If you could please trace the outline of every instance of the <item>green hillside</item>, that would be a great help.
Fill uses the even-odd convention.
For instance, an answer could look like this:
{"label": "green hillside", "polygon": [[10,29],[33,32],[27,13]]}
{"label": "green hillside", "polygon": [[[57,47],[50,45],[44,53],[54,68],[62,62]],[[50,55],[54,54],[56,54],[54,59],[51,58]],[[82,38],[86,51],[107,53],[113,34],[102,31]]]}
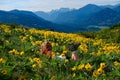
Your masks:
{"label": "green hillside", "polygon": [[[112,28],[108,29],[104,29],[97,32],[81,33],[77,34],[73,33],[67,33],[51,31],[41,30],[36,29],[32,28],[25,28],[21,26],[17,25],[0,24],[0,80],[119,80],[120,78],[120,48],[119,39],[120,31],[119,24],[117,28],[117,26],[113,26]],[[73,61],[70,57],[70,59],[61,60],[56,58],[55,55],[66,55],[71,56],[71,52],[68,49],[69,45],[73,43],[78,43],[80,44],[77,50],[80,59],[77,61]],[[41,43],[45,41],[46,40],[47,40],[51,42],[52,46],[52,58],[40,54]]]}
{"label": "green hillside", "polygon": [[83,35],[86,37],[96,39],[103,39],[110,43],[113,43],[111,42],[116,43],[120,43],[120,24],[115,24],[117,25],[114,25],[110,28],[106,28],[98,31],[84,32],[77,33]]}

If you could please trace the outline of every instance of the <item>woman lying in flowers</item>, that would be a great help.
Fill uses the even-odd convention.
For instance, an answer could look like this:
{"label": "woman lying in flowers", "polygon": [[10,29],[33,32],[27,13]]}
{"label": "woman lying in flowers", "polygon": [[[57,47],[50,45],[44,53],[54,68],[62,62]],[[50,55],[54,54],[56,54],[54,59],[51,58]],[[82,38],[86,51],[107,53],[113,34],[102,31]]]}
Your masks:
{"label": "woman lying in flowers", "polygon": [[50,57],[52,57],[52,46],[50,42],[46,41],[41,44],[41,49],[40,50],[41,54],[44,54]]}
{"label": "woman lying in flowers", "polygon": [[71,58],[75,61],[79,60],[79,55],[78,57],[77,49],[79,45],[80,44],[73,44],[69,47],[69,51],[73,52],[72,53]]}
{"label": "woman lying in flowers", "polygon": [[[50,57],[52,57],[52,46],[50,42],[46,41],[44,42],[43,42],[41,46],[41,51],[40,49],[42,55],[43,54],[44,54]],[[69,49],[71,52],[72,50],[72,53],[71,58],[75,61],[77,61],[79,58],[76,51],[77,49],[77,45],[72,44]],[[70,58],[66,55],[63,56],[63,55],[58,56],[60,55],[56,55],[56,58],[58,58],[62,60],[68,59]]]}

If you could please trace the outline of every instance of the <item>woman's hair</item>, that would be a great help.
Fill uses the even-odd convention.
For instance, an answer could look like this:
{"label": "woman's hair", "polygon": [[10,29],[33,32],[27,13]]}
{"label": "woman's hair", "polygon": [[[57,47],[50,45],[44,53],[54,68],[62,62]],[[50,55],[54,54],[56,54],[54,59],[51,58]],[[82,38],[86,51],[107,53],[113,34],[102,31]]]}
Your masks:
{"label": "woman's hair", "polygon": [[72,51],[76,51],[77,50],[79,45],[81,44],[78,43],[74,43],[70,45],[69,50]]}
{"label": "woman's hair", "polygon": [[46,42],[45,46],[48,51],[51,51],[52,50],[52,46],[50,42]]}

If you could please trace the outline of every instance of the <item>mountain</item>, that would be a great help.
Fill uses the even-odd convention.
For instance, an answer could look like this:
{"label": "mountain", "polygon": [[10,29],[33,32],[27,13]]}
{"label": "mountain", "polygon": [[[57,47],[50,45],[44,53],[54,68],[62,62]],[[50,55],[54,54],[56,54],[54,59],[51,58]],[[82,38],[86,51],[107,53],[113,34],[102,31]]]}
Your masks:
{"label": "mountain", "polygon": [[58,31],[67,31],[65,30],[64,29],[64,25],[60,25],[53,23],[49,21],[44,20],[43,18],[39,17],[32,12],[28,11],[17,10],[7,11],[2,11],[1,9],[0,14],[0,22],[7,23],[11,23],[20,24],[28,27],[32,27],[42,29],[50,29]]}
{"label": "mountain", "polygon": [[71,11],[73,9],[65,8],[59,8],[61,9],[53,10],[49,12],[38,11],[34,12],[37,16],[44,18],[46,20],[50,21],[54,21],[58,15],[62,13]]}
{"label": "mountain", "polygon": [[120,22],[120,14],[112,9],[108,8],[106,8],[102,10],[93,14],[86,20],[85,21],[84,25],[92,25],[105,26],[110,26],[114,24],[116,24]]}
{"label": "mountain", "polygon": [[47,20],[51,21],[58,24],[63,24],[69,26],[69,28],[73,28],[79,30],[89,30],[87,29],[91,27],[93,31],[94,30],[98,30],[100,27],[101,26],[110,26],[112,25],[120,22],[120,4],[114,5],[108,5],[100,6],[93,4],[89,4],[83,7],[82,8],[69,10],[70,9],[64,8],[62,10],[62,8],[58,10],[52,10],[52,11],[47,13],[43,12],[40,12],[42,13],[38,15],[43,17],[42,18],[46,19]]}
{"label": "mountain", "polygon": [[48,21],[45,21],[45,20],[41,18],[36,16],[36,15],[31,12],[23,11],[15,10],[10,11],[6,12],[8,11],[0,11],[0,22],[13,23],[20,24],[31,27],[43,28],[43,26],[47,26],[49,29],[52,25],[52,23]]}
{"label": "mountain", "polygon": [[23,25],[28,27],[32,27],[42,29],[48,29],[57,31],[70,32],[92,30],[97,30],[103,28],[100,26],[106,26],[108,27],[118,23],[120,23],[120,4],[112,6],[110,5],[104,6],[100,6],[92,4],[89,4],[81,8],[77,9],[62,8],[48,12],[39,11],[35,12],[19,10],[4,11],[0,10],[0,22],[10,23],[14,23]]}
{"label": "mountain", "polygon": [[101,7],[98,6],[93,4],[89,4],[79,9],[74,10],[57,15],[59,16],[53,21],[60,24],[66,24],[74,26],[78,26],[91,14],[101,10]]}
{"label": "mountain", "polygon": [[37,14],[36,15],[46,20],[49,20],[50,22],[50,17],[47,12],[39,11],[33,13]]}
{"label": "mountain", "polygon": [[120,13],[120,5],[114,8],[112,9]]}
{"label": "mountain", "polygon": [[[6,11],[0,10],[0,22],[3,23],[11,23],[20,24],[27,27],[30,27],[42,29],[46,29],[58,31],[63,32],[73,32],[80,31],[75,27],[71,27],[67,25],[63,24],[58,24],[45,20],[42,18],[36,15],[32,12],[30,11],[16,10]],[[69,29],[66,29],[67,28]]]}
{"label": "mountain", "polygon": [[[108,6],[107,4],[106,8],[104,7],[103,9],[103,7],[92,4],[89,4],[77,10],[76,8],[76,10],[72,10],[72,11],[60,14],[58,16],[55,21],[56,23],[61,24],[65,24],[71,26],[82,28],[88,28],[88,26],[93,26],[91,25],[96,26],[110,26],[114,24],[116,24],[120,22],[120,5],[117,5],[111,6],[111,9],[110,7],[109,9],[110,5]],[[85,26],[87,27],[84,27]]]}

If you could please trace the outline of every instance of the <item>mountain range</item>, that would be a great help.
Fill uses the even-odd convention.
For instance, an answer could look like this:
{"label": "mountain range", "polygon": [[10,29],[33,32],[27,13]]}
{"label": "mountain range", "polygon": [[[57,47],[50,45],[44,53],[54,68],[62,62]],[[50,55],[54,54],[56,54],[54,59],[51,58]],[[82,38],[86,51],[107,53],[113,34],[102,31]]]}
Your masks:
{"label": "mountain range", "polygon": [[[37,28],[42,29],[46,29],[58,31],[69,32],[84,31],[93,30],[97,30],[101,28],[103,26],[107,26],[109,27],[115,24],[120,23],[120,4],[112,6],[110,5],[100,6],[93,4],[89,4],[81,8],[77,9],[62,8],[55,10],[49,11],[51,12],[36,11],[36,12],[20,10],[14,10],[8,11],[0,10],[0,22],[7,23],[11,23],[20,24],[24,26]],[[88,27],[91,26],[93,27]]]}
{"label": "mountain range", "polygon": [[66,27],[63,25],[57,24],[46,20],[36,15],[32,12],[31,11],[17,10],[6,11],[0,10],[0,22],[3,23],[10,23],[24,25],[22,26],[33,28],[45,29],[58,31],[62,31],[66,32],[68,31],[62,28]]}
{"label": "mountain range", "polygon": [[[98,26],[110,26],[112,25],[120,22],[120,4],[113,6],[110,5],[100,6],[93,4],[89,4],[81,8],[77,9],[70,10],[69,8],[69,10],[65,12],[61,12],[57,11],[57,13],[59,12],[58,16],[57,17],[51,16],[52,17],[56,18],[53,20],[51,20],[47,18],[44,19],[60,24],[65,24],[69,26],[80,27],[84,28],[85,25],[86,27],[91,25]],[[45,16],[40,15],[38,14],[42,12],[35,12],[35,14],[39,16],[44,18]],[[51,13],[50,11],[49,13]]]}

